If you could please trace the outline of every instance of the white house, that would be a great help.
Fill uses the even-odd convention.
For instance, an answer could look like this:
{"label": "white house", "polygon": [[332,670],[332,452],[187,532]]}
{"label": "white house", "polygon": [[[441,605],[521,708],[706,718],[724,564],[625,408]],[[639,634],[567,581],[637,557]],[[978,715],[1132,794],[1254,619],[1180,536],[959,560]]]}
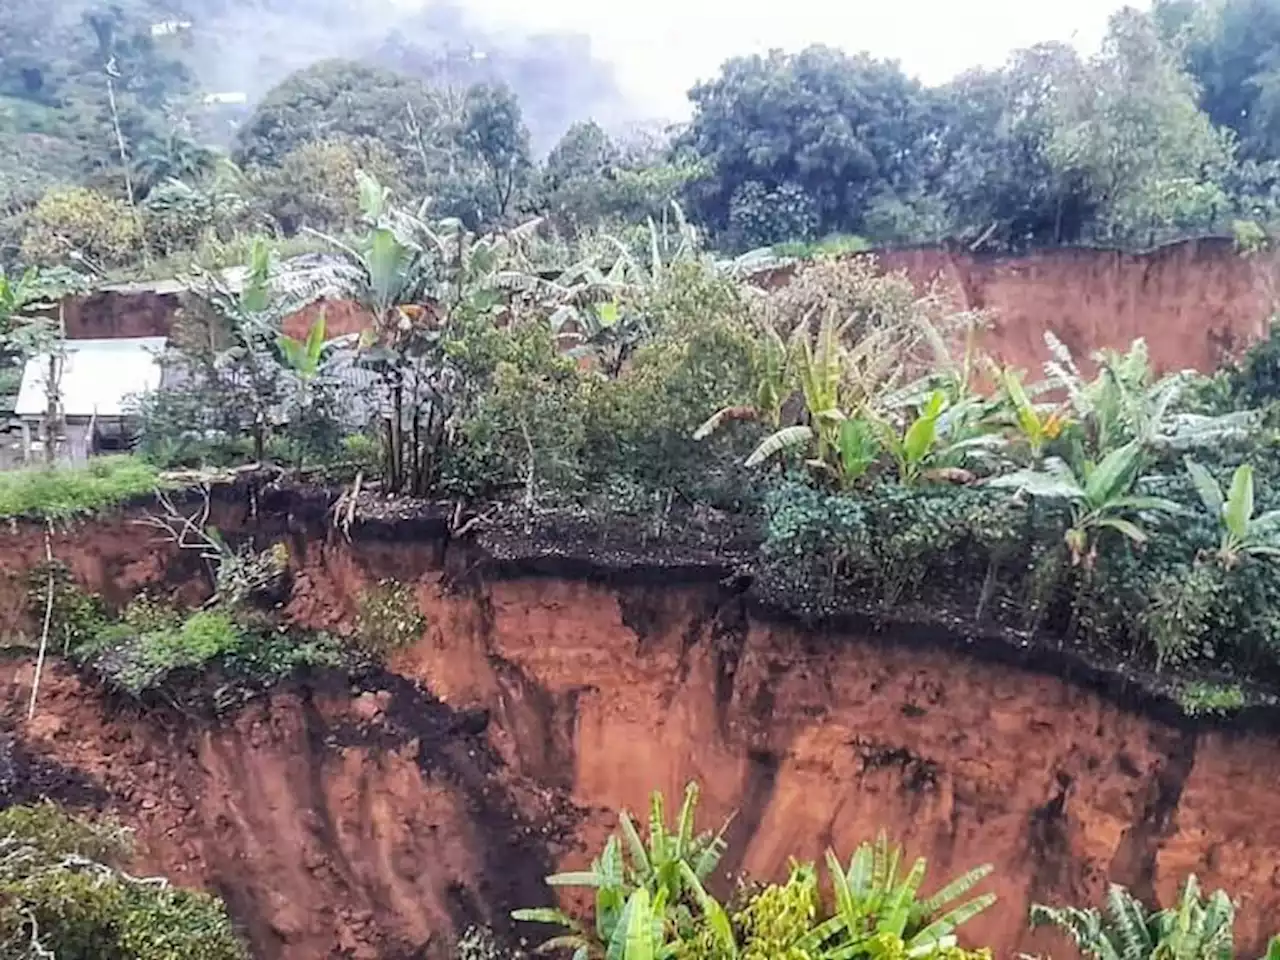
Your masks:
{"label": "white house", "polygon": [[[129,439],[126,422],[127,398],[159,389],[162,376],[161,358],[167,342],[164,337],[65,340],[63,355],[55,361],[58,402],[65,425],[63,456],[73,461],[81,461],[101,449],[118,448]],[[33,356],[26,362],[14,414],[20,419],[24,454],[29,458],[38,441],[49,404],[50,356],[46,354]]]}

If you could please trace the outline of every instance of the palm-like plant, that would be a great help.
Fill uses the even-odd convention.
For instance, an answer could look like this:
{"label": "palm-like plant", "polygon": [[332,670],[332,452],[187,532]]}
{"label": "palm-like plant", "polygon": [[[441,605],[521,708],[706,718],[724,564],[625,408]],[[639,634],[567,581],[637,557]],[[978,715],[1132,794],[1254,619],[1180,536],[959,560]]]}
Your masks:
{"label": "palm-like plant", "polygon": [[875,937],[887,935],[902,941],[909,955],[926,955],[955,943],[955,930],[991,906],[997,898],[988,892],[962,903],[954,904],[992,871],[989,865],[974,868],[947,884],[933,896],[921,899],[918,895],[928,866],[924,858],[918,858],[906,873],[898,876],[902,855],[901,847],[890,846],[883,831],[874,843],[864,843],[857,849],[846,871],[832,850],[825,856],[835,889],[835,915],[812,930],[799,946],[812,951],[822,948],[828,956],[856,956],[858,946]]}
{"label": "palm-like plant", "polygon": [[1046,446],[1059,437],[1071,421],[1061,407],[1046,407],[1032,402],[1017,373],[1006,368],[996,370],[998,380],[1009,408],[1010,417],[1022,441],[1026,444],[1034,463],[1039,463],[1043,458]]}
{"label": "palm-like plant", "polygon": [[1134,488],[1145,465],[1145,450],[1139,441],[1133,440],[1108,454],[1098,464],[1083,460],[1075,470],[1059,458],[1049,458],[1040,469],[1021,470],[987,481],[990,486],[1016,489],[1029,495],[1068,501],[1072,507],[1072,524],[1065,534],[1065,541],[1071,553],[1073,565],[1091,567],[1096,557],[1099,537],[1108,530],[1118,533],[1136,545],[1148,541],[1148,533],[1132,518],[1141,512],[1178,513],[1183,508],[1168,499],[1134,494]]}
{"label": "palm-like plant", "polygon": [[1223,891],[1215,891],[1206,902],[1202,899],[1196,876],[1189,876],[1178,903],[1169,909],[1150,912],[1122,886],[1112,885],[1108,891],[1105,913],[1093,908],[1054,908],[1034,904],[1030,914],[1032,925],[1051,925],[1067,932],[1083,955],[1099,960],[1231,960],[1234,954],[1233,940],[1234,904]]}
{"label": "palm-like plant", "polygon": [[[688,899],[704,891],[701,884],[712,874],[724,852],[727,820],[717,832],[695,833],[695,814],[699,793],[696,783],[689,783],[674,830],[667,827],[663,794],[656,790],[651,796],[648,836],[643,839],[629,813],[620,813],[618,832],[611,836],[590,870],[557,874],[546,878],[549,885],[586,887],[595,890],[594,930],[590,931],[557,908],[518,909],[513,914],[514,919],[562,926],[567,932],[539,947],[540,951],[572,947],[577,959],[606,956],[615,959],[620,944],[630,941],[638,915],[650,914],[675,924],[680,917],[689,917]],[[658,951],[664,937],[654,935],[650,940]]]}
{"label": "palm-like plant", "polygon": [[352,244],[311,230],[343,253],[341,264],[324,263],[293,271],[291,286],[312,298],[341,295],[358,301],[372,317],[373,327],[361,343],[361,363],[382,379],[386,462],[385,479],[389,489],[424,494],[437,478],[463,386],[461,374],[445,348],[456,321],[463,316],[496,320],[511,296],[533,289],[535,281],[524,269],[524,248],[537,226],[536,220],[504,233],[476,236],[454,218],[429,225],[421,216],[393,205],[390,190],[363,172],[357,172],[360,204],[367,231]]}
{"label": "palm-like plant", "polygon": [[145,193],[157,185],[169,179],[192,182],[215,170],[219,161],[219,153],[188,136],[180,130],[174,129],[164,139],[151,141],[143,148],[134,165],[135,174],[141,191]]}
{"label": "palm-like plant", "polygon": [[1221,539],[1216,558],[1227,570],[1235,567],[1244,556],[1280,556],[1280,510],[1267,511],[1255,517],[1254,472],[1252,465],[1243,464],[1234,472],[1229,490],[1225,496],[1217,481],[1207,469],[1187,456],[1184,465],[1205,508],[1221,528]]}

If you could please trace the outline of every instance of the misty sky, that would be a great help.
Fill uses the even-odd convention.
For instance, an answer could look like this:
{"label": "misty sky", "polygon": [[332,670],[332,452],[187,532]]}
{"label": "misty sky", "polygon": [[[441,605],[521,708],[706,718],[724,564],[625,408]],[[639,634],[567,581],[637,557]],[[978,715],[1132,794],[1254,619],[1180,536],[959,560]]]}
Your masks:
{"label": "misty sky", "polygon": [[[999,65],[1011,50],[1046,40],[1072,41],[1083,50],[1094,50],[1110,14],[1124,5],[1123,0],[841,0],[625,0],[465,0],[468,14],[496,29],[577,31],[591,36],[594,54],[613,63],[625,95],[644,111],[676,120],[687,115],[686,91],[696,80],[714,75],[719,64],[730,56],[776,48],[797,49],[816,41],[901,61],[906,70],[931,83],[943,81],[972,65]],[[398,0],[407,7],[431,0]]]}

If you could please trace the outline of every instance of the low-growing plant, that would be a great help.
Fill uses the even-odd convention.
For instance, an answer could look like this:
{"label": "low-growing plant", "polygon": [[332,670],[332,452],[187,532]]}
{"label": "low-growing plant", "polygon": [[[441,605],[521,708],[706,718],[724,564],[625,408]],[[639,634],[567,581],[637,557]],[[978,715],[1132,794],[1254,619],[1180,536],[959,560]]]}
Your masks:
{"label": "low-growing plant", "polygon": [[1092,908],[1032,906],[1030,915],[1032,926],[1054,926],[1070,936],[1080,953],[1095,960],[1153,960],[1164,957],[1176,957],[1191,960],[1231,960],[1234,956],[1233,927],[1236,907],[1226,893],[1220,890],[1203,899],[1196,876],[1192,875],[1187,880],[1177,904],[1167,909],[1150,911],[1121,885],[1111,885],[1107,897],[1105,912]]}
{"label": "low-growing plant", "polygon": [[142,497],[154,490],[159,479],[157,469],[141,460],[126,456],[92,458],[86,465],[71,467],[36,467],[0,472],[0,518],[21,517],[64,519],[93,513],[118,506],[132,499]]}
{"label": "low-growing plant", "polygon": [[248,952],[236,933],[223,904],[208,894],[174,888],[161,878],[137,879],[122,871],[130,856],[129,833],[108,821],[93,823],[68,816],[50,803],[15,807],[0,812],[0,955],[10,960],[173,960],[178,956],[198,960],[248,960]]}
{"label": "low-growing plant", "polygon": [[1227,715],[1242,709],[1246,703],[1245,693],[1238,684],[1213,683],[1200,681],[1185,683],[1178,692],[1177,699],[1179,704],[1188,716]]}
{"label": "low-growing plant", "polygon": [[361,649],[376,656],[385,656],[397,650],[410,646],[421,638],[428,625],[427,619],[418,608],[416,596],[412,586],[392,580],[382,580],[361,592],[357,602],[354,642]]}
{"label": "low-growing plant", "polygon": [[1236,469],[1226,496],[1214,477],[1207,469],[1188,457],[1185,462],[1188,473],[1206,510],[1221,529],[1221,539],[1217,554],[1218,561],[1227,569],[1235,567],[1243,557],[1280,557],[1280,510],[1271,510],[1255,516],[1254,467],[1244,463]]}

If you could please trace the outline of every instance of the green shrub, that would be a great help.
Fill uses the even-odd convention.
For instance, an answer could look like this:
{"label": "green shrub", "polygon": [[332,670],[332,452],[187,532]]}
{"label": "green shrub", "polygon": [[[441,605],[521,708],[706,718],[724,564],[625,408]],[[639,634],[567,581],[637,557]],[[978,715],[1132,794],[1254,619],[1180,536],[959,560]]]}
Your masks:
{"label": "green shrub", "polygon": [[51,266],[66,262],[72,252],[82,254],[99,266],[112,266],[127,263],[135,257],[141,245],[141,234],[134,213],[125,202],[108,197],[85,188],[53,188],[45,193],[28,217],[21,250],[23,259],[29,263]]}
{"label": "green shrub", "polygon": [[1243,708],[1246,704],[1246,697],[1239,685],[1203,682],[1191,682],[1182,686],[1178,694],[1178,703],[1188,716],[1227,715]]}
{"label": "green shrub", "polygon": [[421,638],[428,624],[418,607],[413,587],[391,580],[384,580],[362,591],[358,600],[354,641],[361,649],[376,656],[384,656],[396,650],[410,646]]}
{"label": "green shrub", "polygon": [[125,456],[92,458],[86,465],[73,467],[35,467],[0,473],[0,517],[35,517],[61,519],[98,512],[152,492],[158,481],[158,473],[154,467],[136,458]]}
{"label": "green shrub", "polygon": [[249,954],[237,936],[222,903],[206,894],[174,888],[166,884],[134,879],[118,869],[129,861],[129,834],[108,821],[96,824],[68,816],[49,803],[0,810],[0,956],[18,960],[146,960],[247,960]]}
{"label": "green shrub", "polygon": [[180,669],[199,669],[240,648],[246,639],[243,630],[226,615],[212,611],[201,611],[191,615],[179,625],[163,625],[156,629],[140,633],[118,628],[105,633],[106,640],[119,638],[119,644],[101,655],[100,669],[124,690],[136,696],[161,685],[170,674]]}
{"label": "green shrub", "polygon": [[[54,649],[65,650],[79,647],[95,639],[110,621],[101,597],[84,592],[75,581],[69,568],[55,558],[52,564],[39,564],[29,572],[26,602],[28,620],[41,630],[47,612],[49,616],[49,639]],[[50,583],[52,579],[52,604],[50,605]]]}

